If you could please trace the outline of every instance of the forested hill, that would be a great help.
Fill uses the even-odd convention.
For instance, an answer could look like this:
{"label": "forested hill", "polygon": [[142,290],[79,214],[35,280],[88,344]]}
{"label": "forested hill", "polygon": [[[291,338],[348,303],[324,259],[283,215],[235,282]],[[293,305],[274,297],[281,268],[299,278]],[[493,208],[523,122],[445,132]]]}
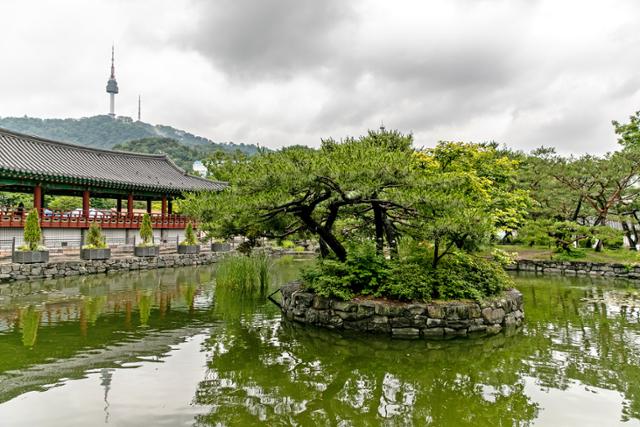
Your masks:
{"label": "forested hill", "polygon": [[157,138],[144,138],[115,145],[112,148],[116,150],[152,154],[166,154],[180,167],[185,170],[191,172],[194,160],[203,160],[219,148],[212,145],[198,145],[188,146],[175,140],[168,138]]}
{"label": "forested hill", "polygon": [[127,117],[120,117],[114,119],[105,115],[76,119],[45,119],[26,117],[10,117],[0,118],[0,128],[59,141],[69,142],[97,148],[112,148],[116,145],[137,139],[158,137],[171,139],[189,146],[201,147],[206,146],[208,150],[216,150],[231,151],[239,150],[248,154],[253,154],[259,148],[255,145],[214,142],[208,139],[169,126],[157,125],[134,121]]}

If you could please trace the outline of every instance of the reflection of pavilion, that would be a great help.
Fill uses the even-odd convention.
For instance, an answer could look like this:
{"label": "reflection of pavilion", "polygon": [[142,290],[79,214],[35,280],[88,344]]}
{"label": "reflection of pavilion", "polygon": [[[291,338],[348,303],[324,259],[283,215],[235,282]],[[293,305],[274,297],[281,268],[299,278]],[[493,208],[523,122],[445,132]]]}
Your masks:
{"label": "reflection of pavilion", "polygon": [[104,387],[105,412],[108,413],[108,394],[111,385],[112,373],[119,364],[138,361],[142,357],[152,356],[159,358],[170,351],[172,346],[182,342],[188,337],[196,334],[202,331],[202,326],[185,326],[146,335],[135,341],[130,339],[121,341],[100,349],[91,349],[89,353],[78,353],[74,356],[48,363],[44,361],[40,364],[29,366],[19,370],[0,373],[0,402],[6,401],[27,391],[36,390],[51,384],[57,384],[62,378],[76,378],[84,376],[87,371],[100,369],[100,385]]}
{"label": "reflection of pavilion", "polygon": [[[37,284],[32,285],[32,293],[38,294],[38,299],[30,298],[27,302],[18,295],[7,295],[0,304],[0,332],[20,326],[20,313],[28,305],[34,305],[41,315],[38,323],[42,326],[49,326],[66,322],[93,322],[103,313],[119,314],[124,312],[129,319],[132,311],[138,309],[141,298],[158,309],[162,318],[172,308],[182,307],[191,308],[194,299],[198,294],[198,285],[202,282],[199,276],[184,276],[185,272],[174,274],[167,270],[139,273],[126,273],[120,276],[122,285],[113,284],[108,276],[92,277],[86,278],[80,282],[76,279],[59,279],[46,281],[48,292],[39,294]],[[92,296],[87,295],[87,286],[91,291]],[[100,287],[104,285],[104,293]],[[208,280],[205,275],[204,282]],[[69,287],[70,282],[73,286]]]}

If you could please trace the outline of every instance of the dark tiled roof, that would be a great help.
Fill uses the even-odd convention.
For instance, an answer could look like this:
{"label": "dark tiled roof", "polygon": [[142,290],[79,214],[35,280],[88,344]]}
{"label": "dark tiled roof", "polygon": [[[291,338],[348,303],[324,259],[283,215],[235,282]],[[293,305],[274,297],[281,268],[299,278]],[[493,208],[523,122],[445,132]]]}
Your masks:
{"label": "dark tiled roof", "polygon": [[226,187],[226,184],[188,175],[164,155],[152,155],[88,148],[77,145],[49,140],[0,129],[0,176],[35,179],[54,182],[95,186],[108,188],[127,189],[131,191],[164,192],[173,194],[191,191],[219,191]]}

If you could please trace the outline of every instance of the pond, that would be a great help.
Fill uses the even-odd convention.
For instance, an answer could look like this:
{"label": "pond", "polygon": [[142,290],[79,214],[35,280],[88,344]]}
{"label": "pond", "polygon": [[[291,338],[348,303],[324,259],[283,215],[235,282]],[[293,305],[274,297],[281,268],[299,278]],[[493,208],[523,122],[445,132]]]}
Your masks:
{"label": "pond", "polygon": [[[243,296],[215,288],[215,265],[20,284],[0,288],[0,426],[92,426],[106,424],[121,426],[297,425],[308,426],[426,425],[443,426],[583,426],[640,425],[640,295],[638,286],[622,282],[554,277],[516,276],[517,287],[525,294],[526,322],[522,331],[512,336],[436,342],[391,340],[387,338],[355,337],[281,322],[278,308],[264,298],[268,291]],[[295,277],[302,261],[276,261],[271,289]]]}

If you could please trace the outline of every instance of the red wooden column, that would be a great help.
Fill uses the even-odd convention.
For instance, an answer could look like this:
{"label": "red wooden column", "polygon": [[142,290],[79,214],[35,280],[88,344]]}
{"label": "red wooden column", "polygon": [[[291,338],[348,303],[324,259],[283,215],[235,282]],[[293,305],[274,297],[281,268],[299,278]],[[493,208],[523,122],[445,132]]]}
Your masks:
{"label": "red wooden column", "polygon": [[34,208],[38,213],[39,216],[41,216],[42,202],[42,186],[39,184],[34,187],[34,194],[33,192],[34,197],[33,202]]}
{"label": "red wooden column", "polygon": [[169,199],[168,201],[167,212],[168,210],[168,215],[172,215],[173,213],[173,199]]}
{"label": "red wooden column", "polygon": [[86,219],[87,218],[89,217],[90,203],[90,193],[88,190],[84,190],[86,191],[83,191],[82,200],[82,205],[83,215]]}
{"label": "red wooden column", "polygon": [[147,199],[147,213],[151,214],[152,212],[152,201],[151,199]]}
{"label": "red wooden column", "polygon": [[133,218],[133,194],[131,193],[128,194],[127,205],[127,214],[130,219]]}
{"label": "red wooden column", "polygon": [[164,220],[167,214],[167,196],[165,195],[162,196],[161,213],[162,218],[164,222]]}
{"label": "red wooden column", "polygon": [[118,196],[116,203],[116,210],[119,215],[122,211],[122,199],[119,197]]}

